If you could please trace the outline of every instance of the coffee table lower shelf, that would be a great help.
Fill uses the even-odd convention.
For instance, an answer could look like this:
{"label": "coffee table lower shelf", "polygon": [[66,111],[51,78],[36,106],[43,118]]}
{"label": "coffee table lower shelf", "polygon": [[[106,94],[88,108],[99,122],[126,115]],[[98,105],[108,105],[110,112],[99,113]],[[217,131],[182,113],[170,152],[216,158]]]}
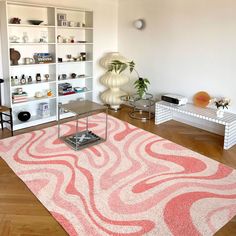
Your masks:
{"label": "coffee table lower shelf", "polygon": [[105,141],[105,139],[100,137],[91,131],[88,131],[87,130],[73,134],[67,135],[69,136],[63,136],[59,138],[62,140],[68,145],[75,150],[81,150],[88,147],[96,145]]}

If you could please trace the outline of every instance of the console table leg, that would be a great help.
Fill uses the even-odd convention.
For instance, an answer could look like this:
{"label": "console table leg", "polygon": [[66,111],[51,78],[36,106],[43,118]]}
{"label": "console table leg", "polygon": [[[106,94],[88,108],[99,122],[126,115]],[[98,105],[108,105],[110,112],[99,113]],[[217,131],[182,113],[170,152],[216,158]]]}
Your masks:
{"label": "console table leg", "polygon": [[225,126],[224,143],[224,149],[226,149],[226,150],[230,148],[234,145],[236,144],[236,122],[233,123]]}
{"label": "console table leg", "polygon": [[170,120],[172,120],[173,117],[172,112],[171,110],[161,107],[157,105],[156,108],[156,112],[155,116],[156,116],[155,120],[155,124],[160,124]]}

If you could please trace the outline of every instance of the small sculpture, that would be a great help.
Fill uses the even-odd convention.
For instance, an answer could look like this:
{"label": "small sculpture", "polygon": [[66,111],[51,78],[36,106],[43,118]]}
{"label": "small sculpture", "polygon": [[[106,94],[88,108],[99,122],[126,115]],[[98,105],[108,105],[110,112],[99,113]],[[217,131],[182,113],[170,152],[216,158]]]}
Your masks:
{"label": "small sculpture", "polygon": [[72,73],[71,76],[71,78],[76,78],[77,75],[74,73]]}
{"label": "small sculpture", "polygon": [[44,76],[47,82],[49,79],[49,74],[45,74]]}
{"label": "small sculpture", "polygon": [[21,20],[20,18],[15,17],[11,19],[10,22],[10,23],[15,24],[20,24]]}
{"label": "small sculpture", "polygon": [[18,119],[23,122],[24,122],[28,121],[31,117],[31,116],[30,112],[26,111],[22,111],[18,113]]}
{"label": "small sculpture", "polygon": [[12,65],[18,65],[18,62],[21,57],[21,54],[13,48],[10,48],[10,60],[12,61]]}
{"label": "small sculpture", "polygon": [[86,61],[86,52],[82,52],[80,53],[81,59],[82,61]]}

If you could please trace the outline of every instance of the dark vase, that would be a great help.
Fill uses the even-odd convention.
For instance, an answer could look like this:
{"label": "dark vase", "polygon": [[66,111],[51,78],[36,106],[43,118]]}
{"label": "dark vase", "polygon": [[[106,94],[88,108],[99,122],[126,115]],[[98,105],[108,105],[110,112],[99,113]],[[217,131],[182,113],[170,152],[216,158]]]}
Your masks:
{"label": "dark vase", "polygon": [[24,122],[28,121],[31,117],[31,116],[30,112],[26,111],[22,111],[18,113],[18,119],[23,122]]}

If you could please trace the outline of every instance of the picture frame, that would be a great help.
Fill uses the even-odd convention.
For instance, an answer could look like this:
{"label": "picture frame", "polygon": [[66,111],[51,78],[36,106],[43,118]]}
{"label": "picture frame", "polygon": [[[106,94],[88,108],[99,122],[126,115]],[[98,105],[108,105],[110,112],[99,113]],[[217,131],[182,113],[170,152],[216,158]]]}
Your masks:
{"label": "picture frame", "polygon": [[66,17],[67,19],[66,14],[58,13],[57,15],[58,21],[62,20],[66,21]]}

